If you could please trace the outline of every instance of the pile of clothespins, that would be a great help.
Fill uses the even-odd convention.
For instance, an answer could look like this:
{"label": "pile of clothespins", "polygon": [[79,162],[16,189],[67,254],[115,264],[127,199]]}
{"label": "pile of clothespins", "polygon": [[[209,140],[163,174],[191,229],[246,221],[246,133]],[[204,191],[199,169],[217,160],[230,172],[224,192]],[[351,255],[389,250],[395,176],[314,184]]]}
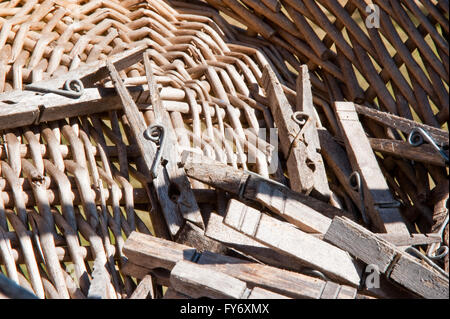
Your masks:
{"label": "pile of clothespins", "polygon": [[[205,2],[112,0],[54,5],[52,1],[7,1],[0,4],[0,124],[2,136],[0,156],[0,298],[234,298],[241,299],[302,298],[324,299],[365,298],[449,298],[448,213],[448,154],[449,134],[441,115],[449,105],[440,105],[441,95],[448,95],[448,86],[429,97],[440,111],[433,122],[425,111],[426,122],[391,112],[389,98],[377,87],[362,94],[348,81],[349,74],[335,78],[336,65],[353,67],[340,54],[346,46],[331,32],[324,44],[339,43],[337,55],[328,48],[319,58],[319,44],[301,34],[293,50],[274,46],[294,36],[290,32],[309,21],[297,16],[293,25],[280,18],[282,29],[273,25],[281,13],[279,5],[284,5],[295,18],[297,9],[312,22],[322,16],[315,1],[261,1],[242,1],[256,10],[265,5],[266,21],[251,13],[247,32],[223,18],[219,11],[235,18],[238,12],[245,16],[242,3],[230,0]],[[395,105],[404,107],[420,96],[401,99],[407,89],[395,86],[402,81],[394,74]],[[337,9],[336,0],[327,5],[343,19],[349,14]],[[308,61],[297,51],[307,45],[311,47]],[[366,50],[380,60],[384,53],[371,47]],[[427,65],[433,84],[440,77]],[[373,74],[359,64],[364,76]],[[360,59],[362,47],[353,47]],[[364,49],[367,41],[358,38]],[[326,22],[317,24],[332,29]]]}

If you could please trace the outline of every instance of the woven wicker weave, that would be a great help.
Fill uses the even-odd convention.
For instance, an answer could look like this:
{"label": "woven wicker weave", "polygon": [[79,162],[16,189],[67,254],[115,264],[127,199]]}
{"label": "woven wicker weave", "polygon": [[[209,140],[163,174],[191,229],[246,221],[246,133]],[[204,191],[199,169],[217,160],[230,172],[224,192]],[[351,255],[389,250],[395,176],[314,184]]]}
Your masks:
{"label": "woven wicker weave", "polygon": [[[25,84],[57,77],[84,64],[102,60],[141,45],[151,48],[152,62],[164,107],[169,111],[174,128],[188,128],[184,133],[178,132],[179,151],[193,150],[240,168],[251,170],[284,183],[286,179],[281,164],[275,174],[269,174],[269,159],[272,147],[267,140],[267,152],[262,152],[245,141],[261,129],[274,127],[261,80],[264,67],[269,65],[279,78],[290,101],[295,104],[296,72],[304,62],[310,67],[315,104],[322,124],[336,137],[339,131],[332,109],[333,102],[344,98],[363,104],[379,103],[382,109],[411,119],[413,109],[424,123],[438,127],[448,119],[448,43],[441,34],[448,32],[448,12],[428,0],[422,2],[429,16],[418,16],[421,27],[412,30],[402,15],[404,10],[415,10],[415,1],[390,2],[389,6],[400,6],[393,17],[382,16],[382,27],[377,31],[363,30],[349,18],[364,12],[362,1],[349,1],[344,9],[335,1],[280,1],[291,15],[296,9],[328,34],[321,41],[305,31],[310,29],[286,21],[286,12],[264,8],[264,21],[256,8],[277,1],[242,1],[247,4],[258,3],[250,18],[235,7],[238,1],[207,1],[212,5],[244,24],[249,23],[250,29],[264,36],[266,40],[250,32],[246,33],[228,22],[212,7],[197,1],[130,0],[122,1],[60,1],[14,1],[0,2],[0,93],[23,88]],[[83,298],[87,296],[95,265],[106,265],[112,282],[108,294],[110,298],[130,297],[136,286],[136,280],[120,273],[123,260],[121,250],[125,238],[134,230],[145,233],[157,233],[157,220],[149,204],[142,164],[126,119],[121,110],[2,130],[0,189],[0,264],[2,273],[44,298]],[[430,175],[442,189],[448,173],[441,167],[409,162],[386,156],[381,168],[390,174],[389,186],[406,207],[405,211],[411,223],[420,217],[432,219],[434,203],[426,198],[438,198],[439,189],[422,182]],[[119,72],[126,85],[142,85],[147,83],[143,64],[139,63]],[[381,36],[397,41],[397,32],[390,26],[396,20],[410,37],[404,44],[399,42],[395,56],[389,55],[387,47],[378,44]],[[148,125],[154,121],[153,111],[148,107],[148,93],[135,99]],[[318,2],[331,10],[338,17],[334,23],[321,24]],[[339,188],[339,183],[330,169],[329,174],[333,192],[345,198],[346,208],[350,210],[349,198]],[[383,138],[392,134],[375,125],[364,123],[371,136]],[[254,165],[242,160],[252,152],[257,159]],[[342,28],[349,30],[351,42],[340,37]],[[237,133],[229,139],[223,132],[229,126]],[[416,66],[420,59],[425,63],[426,73]],[[389,10],[387,2],[380,1],[381,10]],[[232,151],[224,154],[217,141]],[[111,87],[110,80],[104,80],[102,86]],[[192,181],[193,188],[205,187]],[[430,41],[437,45],[430,53]],[[405,68],[408,75],[395,72]],[[228,156],[235,149],[238,157]],[[393,93],[389,92],[386,83],[390,83]]]}
{"label": "woven wicker weave", "polygon": [[[379,105],[381,109],[412,119],[414,111],[422,122],[434,126],[439,127],[447,121],[449,116],[449,64],[448,60],[449,52],[448,38],[449,26],[448,16],[449,12],[448,1],[430,0],[396,0],[384,1],[344,0],[283,0],[279,1],[231,0],[206,0],[225,14],[246,25],[252,34],[258,33],[279,47],[284,53],[286,61],[294,67],[299,64],[296,60],[305,63],[325,81],[336,87],[333,91],[335,100],[344,97],[349,101]],[[367,6],[370,2],[377,6],[377,11]]]}
{"label": "woven wicker weave", "polygon": [[[141,172],[126,119],[121,112],[112,111],[106,114],[78,117],[4,131],[1,153],[0,202],[0,263],[5,274],[44,298],[81,298],[87,296],[95,260],[107,265],[111,277],[110,298],[123,298],[132,294],[135,284],[129,277],[120,275],[123,239],[134,230],[150,234],[147,214],[150,209]],[[160,87],[164,106],[170,111],[174,127],[190,126],[191,136],[179,135],[180,150],[190,147],[190,139],[200,138],[200,130],[206,126],[210,133],[224,139],[217,122],[223,130],[231,123],[243,134],[251,134],[261,127],[273,127],[269,117],[263,117],[266,107],[250,98],[249,88],[258,91],[262,68],[270,62],[257,50],[238,42],[225,44],[236,38],[230,26],[213,10],[182,9],[178,12],[160,0],[147,3],[139,1],[63,1],[13,1],[0,3],[0,92],[23,88],[24,84],[56,77],[83,64],[103,59],[141,44],[151,47],[155,74]],[[128,86],[147,83],[143,66],[139,63],[120,73]],[[225,117],[224,101],[230,98],[229,111],[245,120],[231,121]],[[267,175],[267,161],[258,163],[257,172]],[[154,120],[153,111],[147,110],[142,113],[148,124]],[[145,105],[148,95],[137,98],[138,105]],[[219,76],[211,80],[204,75],[208,70]],[[290,74],[286,68],[280,68],[286,74]],[[202,143],[197,149],[206,148]]]}

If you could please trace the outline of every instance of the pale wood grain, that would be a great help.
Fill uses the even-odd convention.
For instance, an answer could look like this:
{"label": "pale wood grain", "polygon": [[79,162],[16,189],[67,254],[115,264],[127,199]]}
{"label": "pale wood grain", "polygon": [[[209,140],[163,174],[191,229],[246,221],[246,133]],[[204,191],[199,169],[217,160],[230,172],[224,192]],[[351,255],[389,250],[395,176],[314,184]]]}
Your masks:
{"label": "pale wood grain", "polygon": [[299,271],[304,267],[299,261],[292,257],[281,253],[273,249],[230,227],[223,223],[223,217],[212,212],[209,216],[208,222],[206,228],[205,235],[221,242],[225,245],[241,252],[245,255],[251,256],[266,264],[284,269]]}
{"label": "pale wood grain", "polygon": [[347,251],[352,255],[368,264],[377,267],[380,273],[383,273],[391,280],[412,292],[424,298],[448,298],[449,294],[449,283],[448,279],[429,266],[421,262],[363,227],[343,217],[336,217],[324,237],[325,240]]}
{"label": "pale wood grain", "polygon": [[324,237],[324,240],[329,242],[357,257],[361,260],[368,264],[376,265],[380,271],[384,273],[387,270],[397,253],[394,246],[388,242],[375,236],[363,227],[355,223],[351,223],[343,218],[335,218]]}
{"label": "pale wood grain", "polygon": [[326,172],[322,156],[320,152],[321,148],[320,141],[317,128],[318,124],[318,118],[313,103],[313,98],[309,73],[307,65],[302,65],[296,83],[297,93],[296,106],[296,110],[305,113],[309,117],[307,122],[302,129],[303,133],[303,140],[306,145],[309,160],[314,164],[314,186],[317,191],[327,199],[331,196],[331,192],[329,186]]}
{"label": "pale wood grain", "polygon": [[154,295],[153,290],[153,280],[151,275],[145,275],[130,297],[129,299],[153,299]]}
{"label": "pale wood grain", "polygon": [[179,261],[172,270],[170,274],[170,279],[171,287],[177,291],[192,298],[202,298],[204,297],[216,299],[289,299],[287,297],[259,287],[248,288],[247,283],[243,281],[219,271],[211,269],[204,265],[201,265],[186,261]]}
{"label": "pale wood grain", "polygon": [[172,269],[177,261],[185,259],[190,260],[194,257],[196,251],[194,248],[184,245],[143,234],[133,231],[126,241],[122,251],[130,261],[140,266],[143,266],[147,268],[152,269],[160,267],[166,269]]}
{"label": "pale wood grain", "polygon": [[263,81],[269,103],[278,131],[282,151],[285,157],[291,188],[295,191],[309,194],[314,188],[314,173],[311,168],[307,166],[308,155],[306,146],[301,140],[296,138],[300,131],[300,127],[293,119],[293,110],[283,91],[280,83],[271,69],[266,67],[263,74]]}
{"label": "pale wood grain", "polygon": [[292,255],[307,266],[320,271],[332,279],[354,286],[358,286],[360,281],[360,271],[352,258],[344,251],[302,231],[285,222],[281,222],[235,200],[230,200],[226,216],[224,220],[226,224],[267,245],[284,253]]}
{"label": "pale wood grain", "polygon": [[170,280],[171,285],[176,291],[194,298],[206,297],[216,299],[241,299],[247,289],[246,283],[240,280],[228,275],[194,263],[186,261],[179,261],[171,271]]}
{"label": "pale wood grain", "polygon": [[364,194],[364,200],[371,222],[378,232],[397,233],[410,234],[401,215],[399,210],[395,208],[386,208],[376,207],[376,205],[386,203],[393,203],[394,199],[391,193],[373,152],[370,143],[360,122],[353,103],[349,102],[335,102],[337,118],[342,130],[344,140],[346,148],[353,170],[358,171],[360,175]]}
{"label": "pale wood grain", "polygon": [[[172,236],[176,236],[183,225],[183,217],[191,221],[204,228],[199,208],[183,170],[177,167],[176,159],[178,155],[174,144],[174,135],[167,124],[167,150],[164,150],[167,161],[166,167],[159,165],[157,171],[157,175],[153,180],[149,179],[153,184],[168,228]],[[147,128],[143,117],[140,113],[136,105],[122,82],[118,73],[111,62],[107,61],[107,67],[117,92],[122,101],[125,114],[128,120],[138,147],[140,150],[149,175],[157,151],[155,144],[144,137],[144,132]],[[169,189],[171,187],[177,189],[179,195],[176,201],[170,196]],[[169,114],[162,114],[163,118],[157,120],[168,123],[171,120],[166,118]],[[152,96],[153,100],[159,101],[158,96]],[[154,87],[154,82],[149,85]],[[163,173],[167,168],[167,174]],[[155,94],[157,90],[152,91]],[[157,108],[161,108],[160,104]]]}
{"label": "pale wood grain", "polygon": [[[156,154],[156,144],[144,138],[144,131],[148,128],[144,119],[123,83],[117,70],[111,62],[107,60],[106,64],[109,71],[111,79],[122,102],[124,112],[126,116],[134,138],[141,153],[147,174],[148,182],[151,182],[150,173],[151,167]],[[183,224],[183,219],[175,204],[170,199],[168,195],[168,187],[169,183],[162,174],[163,168],[159,166],[158,175],[154,182],[159,203],[165,219],[168,228],[172,236],[176,235]],[[156,202],[153,198],[153,202],[156,206]]]}
{"label": "pale wood grain", "polygon": [[380,111],[376,109],[366,107],[361,105],[355,104],[355,108],[358,113],[375,121],[385,126],[391,127],[399,130],[407,134],[408,134],[415,128],[421,128],[428,132],[436,141],[438,144],[445,145],[449,145],[449,132],[429,125],[424,124],[414,121],[389,113]]}
{"label": "pale wood grain", "polygon": [[[259,287],[283,295],[294,298],[300,298],[317,299],[321,298],[322,293],[325,283],[323,280],[298,273],[257,263],[251,262],[236,258],[206,251],[199,254],[193,248],[166,240],[133,232],[125,243],[124,250],[124,254],[129,259],[125,266],[127,273],[139,275],[143,277],[150,272],[155,275],[158,281],[163,279],[165,275],[155,270],[165,269],[170,271],[178,261],[184,260],[193,261],[194,256],[198,257],[197,263],[226,274],[246,282],[249,288]],[[131,263],[140,267],[130,267],[131,271],[129,273],[126,265]],[[147,269],[146,273],[143,269]]]}
{"label": "pale wood grain", "polygon": [[449,282],[448,277],[446,278],[432,269],[426,267],[418,262],[418,260],[406,254],[402,254],[393,267],[389,277],[396,282],[424,298],[433,299],[449,299]]}
{"label": "pale wood grain", "polygon": [[183,163],[185,171],[188,176],[214,187],[237,195],[243,195],[243,199],[248,200],[255,200],[270,210],[306,232],[324,233],[329,225],[331,217],[344,215],[348,217],[353,217],[348,212],[338,209],[326,203],[312,197],[294,191],[282,185],[275,183],[269,181],[256,175],[240,170],[219,162],[210,160],[205,157],[186,156]]}
{"label": "pale wood grain", "polygon": [[415,161],[438,166],[445,167],[445,161],[438,151],[428,144],[424,144],[417,147],[413,146],[406,142],[402,141],[392,140],[386,139],[370,138],[369,141],[371,146],[373,150],[389,155],[396,157]]}

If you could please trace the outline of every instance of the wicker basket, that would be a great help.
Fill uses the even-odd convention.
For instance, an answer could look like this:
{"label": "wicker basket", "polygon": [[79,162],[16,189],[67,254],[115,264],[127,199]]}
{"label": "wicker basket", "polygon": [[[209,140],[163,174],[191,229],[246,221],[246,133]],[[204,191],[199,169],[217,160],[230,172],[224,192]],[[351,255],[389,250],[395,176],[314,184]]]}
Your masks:
{"label": "wicker basket", "polygon": [[[6,275],[43,298],[82,298],[87,296],[95,263],[106,264],[112,282],[108,294],[112,298],[129,298],[136,286],[135,280],[121,274],[122,256],[121,250],[125,238],[134,230],[145,233],[154,232],[147,213],[151,211],[139,164],[139,154],[135,148],[126,119],[121,111],[102,113],[4,130],[1,150],[0,205],[0,263]],[[59,76],[84,64],[101,60],[140,45],[151,47],[155,74],[160,87],[163,105],[169,110],[174,127],[190,127],[191,136],[179,136],[180,150],[190,148],[190,139],[200,138],[203,126],[216,136],[225,139],[216,123],[223,129],[232,123],[241,131],[250,134],[262,127],[273,127],[269,117],[263,117],[267,107],[250,97],[249,87],[258,92],[263,66],[276,64],[250,45],[236,41],[235,32],[214,9],[184,8],[177,11],[163,1],[69,1],[55,3],[51,1],[10,1],[0,3],[0,92],[23,88],[25,84]],[[140,63],[121,72],[126,84],[137,85],[146,83],[144,66]],[[229,96],[234,119],[225,118],[223,103]],[[154,120],[153,110],[148,109],[141,112],[148,125]],[[218,75],[214,82],[204,76],[209,67]],[[138,106],[147,103],[148,94],[137,99]],[[258,166],[258,172],[263,173],[267,162]],[[201,153],[207,147],[203,144],[196,147]],[[292,74],[284,67],[285,74]]]}
{"label": "wicker basket", "polygon": [[[174,128],[187,128],[188,133],[177,135],[179,151],[194,150],[239,168],[253,171],[286,184],[283,165],[273,174],[269,174],[270,157],[246,142],[246,137],[274,126],[261,80],[264,67],[268,66],[277,74],[289,100],[295,104],[295,79],[302,63],[307,63],[311,73],[315,105],[322,124],[335,136],[340,135],[333,112],[333,101],[346,99],[371,106],[378,103],[381,109],[412,119],[415,112],[424,123],[438,127],[448,120],[448,43],[444,36],[448,29],[448,7],[434,4],[432,0],[421,1],[420,11],[416,1],[378,1],[382,12],[380,29],[363,30],[354,20],[357,15],[366,16],[362,1],[348,1],[344,7],[336,1],[280,1],[283,9],[274,1],[243,1],[249,8],[234,0],[200,2],[194,1],[132,0],[68,1],[12,1],[0,2],[0,93],[23,89],[26,84],[60,76],[85,64],[108,58],[141,45],[151,48],[152,61],[164,107],[168,110]],[[42,298],[86,298],[96,270],[105,265],[111,283],[107,293],[110,298],[129,298],[136,287],[136,280],[121,273],[124,258],[122,251],[125,238],[133,231],[158,234],[161,216],[156,216],[148,200],[146,180],[127,119],[119,109],[97,114],[94,109],[91,114],[24,126],[10,124],[2,133],[0,188],[0,265],[2,273]],[[405,215],[429,232],[434,219],[443,217],[436,212],[447,183],[447,173],[443,167],[409,162],[386,155],[381,165],[389,179],[389,186],[405,207]],[[139,63],[119,72],[126,85],[147,84],[143,64]],[[356,210],[348,195],[339,189],[339,182],[330,169],[329,178],[345,209]],[[145,94],[135,99],[147,124],[155,122]],[[382,138],[399,135],[364,121],[370,136]],[[248,33],[226,20],[213,6],[225,14],[249,26]],[[214,141],[222,142],[229,150],[237,150],[238,157],[227,158]],[[243,159],[252,152],[260,160],[248,166]],[[229,126],[237,134],[230,139],[223,132]],[[334,21],[324,16],[324,8],[337,17]],[[407,19],[407,9],[414,14],[418,21]],[[426,184],[429,175],[437,186]],[[192,181],[193,189],[205,186]],[[102,86],[111,87],[110,80],[104,80]],[[319,26],[327,35],[320,38]],[[407,40],[400,38],[398,32],[408,36]],[[423,61],[426,72],[417,66]],[[206,145],[203,130],[210,138]],[[419,14],[424,7],[428,15]],[[394,15],[385,15],[394,8]]]}
{"label": "wicker basket", "polygon": [[248,0],[206,0],[214,7],[248,27],[249,34],[260,34],[271,41],[283,54],[283,58],[295,68],[302,63],[307,63],[310,69],[327,84],[335,100],[345,99],[357,103],[373,104],[386,111],[411,119],[417,119],[429,125],[439,127],[448,121],[449,113],[449,47],[448,43],[449,21],[449,9],[447,1],[423,0],[405,0],[375,1],[371,2],[360,0],[282,0],[278,1],[266,0],[262,1]]}

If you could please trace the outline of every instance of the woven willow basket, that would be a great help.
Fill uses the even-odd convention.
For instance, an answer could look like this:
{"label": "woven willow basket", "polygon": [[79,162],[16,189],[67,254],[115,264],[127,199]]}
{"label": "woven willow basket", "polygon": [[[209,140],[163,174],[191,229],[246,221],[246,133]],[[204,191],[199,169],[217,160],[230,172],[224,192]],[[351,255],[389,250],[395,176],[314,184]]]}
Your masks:
{"label": "woven willow basket", "polygon": [[261,34],[264,38],[268,39],[282,51],[284,59],[295,67],[299,65],[298,61],[308,64],[310,70],[317,72],[318,77],[328,83],[335,100],[345,99],[358,103],[374,104],[386,111],[411,119],[415,118],[429,125],[439,127],[449,120],[449,46],[448,42],[449,24],[449,1],[429,0],[377,0],[373,1],[359,0],[265,0],[261,1],[249,0],[206,0],[214,7],[248,27],[249,32]]}
{"label": "woven willow basket", "polygon": [[[9,277],[42,298],[82,298],[87,296],[95,263],[107,264],[111,283],[109,294],[110,298],[125,298],[131,295],[136,286],[136,281],[120,273],[123,257],[121,251],[125,238],[133,231],[158,234],[158,228],[151,229],[156,220],[149,221],[150,208],[139,162],[139,153],[134,145],[126,119],[121,111],[102,113],[4,130],[1,152],[0,203],[0,262],[2,271]],[[154,69],[164,107],[170,111],[173,127],[188,127],[190,134],[179,136],[180,150],[190,149],[190,140],[200,139],[200,132],[205,126],[212,135],[227,143],[218,125],[223,129],[233,123],[245,134],[251,134],[261,127],[273,127],[265,106],[251,98],[249,88],[258,91],[263,66],[279,62],[272,61],[251,45],[236,40],[235,30],[212,8],[185,7],[177,11],[164,1],[9,1],[0,3],[0,92],[22,89],[25,84],[59,76],[84,64],[102,60],[141,45],[151,48]],[[139,85],[147,82],[142,62],[120,72],[126,85]],[[154,121],[153,110],[148,109],[141,112],[148,125]],[[225,116],[223,105],[228,97],[235,115]],[[213,84],[204,75],[209,67],[219,75]],[[135,99],[138,105],[148,105],[148,94]],[[267,171],[267,161],[260,163],[256,170],[260,173]],[[280,67],[285,74],[291,74],[286,67]],[[103,86],[111,86],[108,79]],[[196,147],[201,152],[205,145]],[[229,148],[237,147],[230,142]],[[232,162],[238,167],[235,157]]]}
{"label": "woven willow basket", "polygon": [[[308,64],[313,88],[315,106],[322,116],[324,126],[337,137],[340,132],[332,111],[335,101],[351,101],[448,131],[449,111],[449,1],[443,0],[294,0],[201,0],[190,3],[208,3],[229,20],[236,21],[247,30],[246,39],[253,38],[255,43],[262,37],[276,47],[283,64],[298,71],[302,64]],[[391,190],[404,205],[404,214],[411,223],[417,222],[422,231],[436,230],[448,213],[448,169],[435,167],[429,161],[424,164],[398,159],[402,154],[387,155],[378,153],[377,158]],[[369,137],[405,140],[407,136],[383,126],[378,126],[362,116],[362,123]],[[285,77],[286,85],[293,88],[292,77]],[[448,226],[443,240],[448,243]],[[448,269],[448,255],[444,266]]]}
{"label": "woven willow basket", "polygon": [[[277,74],[289,100],[295,104],[295,83],[300,64],[307,63],[310,70],[315,105],[323,126],[337,137],[339,131],[333,112],[333,101],[345,99],[381,108],[408,118],[415,112],[424,123],[438,127],[448,120],[448,42],[442,34],[448,32],[448,7],[437,5],[430,0],[422,1],[419,12],[415,1],[380,2],[381,9],[388,11],[395,5],[395,16],[381,15],[381,29],[361,31],[361,25],[354,22],[354,15],[365,13],[362,1],[350,1],[343,7],[336,1],[279,1],[284,6],[281,12],[276,1],[242,1],[248,8],[234,0],[200,2],[194,1],[133,0],[63,1],[14,0],[0,2],[0,93],[23,89],[26,84],[60,76],[83,65],[108,58],[143,44],[151,50],[152,62],[164,107],[169,113],[174,128],[186,128],[188,133],[178,135],[178,149],[197,151],[238,168],[251,170],[286,184],[283,165],[272,175],[268,169],[271,146],[267,140],[267,152],[262,152],[245,141],[261,129],[274,127],[261,79],[264,67],[268,66]],[[159,235],[161,223],[149,204],[142,163],[126,118],[120,110],[92,114],[2,130],[0,189],[0,270],[10,278],[42,298],[86,298],[96,264],[106,265],[111,284],[108,291],[109,298],[129,298],[136,287],[136,280],[121,273],[124,240],[133,231]],[[445,184],[448,190],[447,172],[442,167],[408,162],[387,155],[381,165],[393,192],[402,203],[409,222],[418,222],[425,232],[431,229]],[[126,85],[147,84],[143,64],[139,63],[119,72]],[[329,170],[331,188],[343,204],[337,204],[350,211],[356,209],[349,196],[341,190],[336,176]],[[135,99],[147,124],[153,123],[154,116],[145,94]],[[363,122],[370,135],[381,138],[395,134],[376,125]],[[231,158],[220,151],[214,141],[218,141],[239,155]],[[247,33],[229,21],[228,16],[250,26]],[[255,165],[247,165],[243,159],[251,152],[258,159]],[[323,20],[323,6],[337,18]],[[223,133],[229,126],[236,134],[230,141]],[[388,46],[383,44],[388,38],[397,52],[393,56]],[[417,19],[406,19],[406,9],[417,15]],[[316,32],[320,28],[327,32],[322,40]],[[209,143],[204,143],[203,130],[208,131]],[[403,40],[393,24],[401,25]],[[304,18],[287,19],[291,15],[302,14]],[[425,66],[425,71],[417,66],[420,59]],[[193,180],[193,188],[205,188]],[[101,85],[111,87],[108,78]],[[428,174],[432,177],[433,185],[428,184]],[[341,33],[342,29],[348,30],[344,39]],[[424,8],[430,12],[418,14]]]}

